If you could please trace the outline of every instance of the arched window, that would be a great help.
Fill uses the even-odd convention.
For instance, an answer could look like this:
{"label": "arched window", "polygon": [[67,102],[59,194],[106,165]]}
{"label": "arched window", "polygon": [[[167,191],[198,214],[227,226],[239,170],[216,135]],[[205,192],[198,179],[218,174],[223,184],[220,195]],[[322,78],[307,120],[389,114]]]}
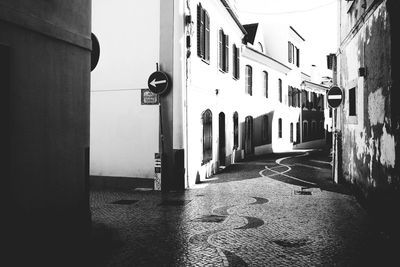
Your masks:
{"label": "arched window", "polygon": [[234,149],[237,149],[238,147],[239,134],[238,127],[238,114],[236,111],[233,115],[233,137],[234,145]]}
{"label": "arched window", "polygon": [[208,109],[202,113],[202,118],[201,118],[203,129],[202,143],[203,145],[203,163],[205,163],[211,160],[212,158],[212,112]]}
{"label": "arched window", "polygon": [[246,65],[245,72],[245,85],[246,93],[250,95],[252,95],[252,67],[248,65]]}

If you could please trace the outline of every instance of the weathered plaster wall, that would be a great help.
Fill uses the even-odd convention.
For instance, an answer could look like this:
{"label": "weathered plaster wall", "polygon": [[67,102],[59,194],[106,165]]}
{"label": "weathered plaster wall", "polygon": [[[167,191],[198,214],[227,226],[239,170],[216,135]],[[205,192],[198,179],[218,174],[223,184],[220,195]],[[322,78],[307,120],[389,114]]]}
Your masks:
{"label": "weathered plaster wall", "polygon": [[[341,109],[343,141],[342,150],[343,178],[358,188],[367,201],[372,201],[375,206],[383,204],[385,208],[393,204],[387,199],[398,196],[399,182],[399,174],[396,170],[396,139],[396,126],[393,121],[392,107],[395,103],[390,93],[394,90],[393,83],[393,77],[397,74],[392,72],[391,63],[392,59],[391,28],[387,5],[387,1],[383,1],[371,14],[366,16],[365,23],[360,25],[358,29],[351,31],[355,33],[341,46],[340,63],[340,84],[344,91],[344,102]],[[356,87],[357,116],[349,116],[349,89]],[[365,77],[361,77],[358,72],[360,67],[366,67],[367,73]]]}

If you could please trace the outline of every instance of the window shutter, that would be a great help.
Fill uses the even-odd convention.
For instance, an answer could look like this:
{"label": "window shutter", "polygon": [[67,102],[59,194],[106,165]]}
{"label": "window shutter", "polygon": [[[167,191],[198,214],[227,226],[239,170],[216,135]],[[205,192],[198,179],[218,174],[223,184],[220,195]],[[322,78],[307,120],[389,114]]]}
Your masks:
{"label": "window shutter", "polygon": [[296,64],[295,59],[295,48],[294,44],[291,44],[292,48],[292,63],[295,64]]}
{"label": "window shutter", "polygon": [[240,63],[239,48],[236,48],[236,78],[239,79],[240,77]]}
{"label": "window shutter", "polygon": [[300,49],[297,48],[296,50],[297,58],[297,67],[300,67]]}
{"label": "window shutter", "polygon": [[237,69],[236,67],[237,63],[236,60],[237,56],[236,53],[237,53],[236,49],[236,45],[234,44],[233,43],[232,50],[232,57],[233,67],[232,71],[234,79],[235,78],[237,78],[236,73],[237,75],[236,71]]}
{"label": "window shutter", "polygon": [[205,57],[205,60],[209,61],[210,57],[210,20],[209,16],[207,12],[205,12],[205,49],[204,53]]}
{"label": "window shutter", "polygon": [[204,60],[205,50],[205,11],[203,8],[201,11],[201,16],[200,21],[201,19],[200,32],[200,55]]}
{"label": "window shutter", "polygon": [[291,42],[288,42],[288,59],[289,63],[292,63],[292,46]]}
{"label": "window shutter", "polygon": [[225,69],[224,69],[227,73],[229,70],[229,36],[227,35],[223,36],[225,37],[225,51],[224,55],[225,65]]}
{"label": "window shutter", "polygon": [[223,53],[223,41],[224,35],[222,29],[219,32],[219,37],[218,39],[219,43],[218,45],[219,49],[218,53],[219,63],[218,61],[219,67],[222,71],[223,69],[223,60],[224,62]]}
{"label": "window shutter", "polygon": [[197,6],[197,53],[200,58],[201,56],[201,17],[202,9],[200,4],[198,5]]}
{"label": "window shutter", "polygon": [[252,95],[252,67],[249,67],[249,94]]}

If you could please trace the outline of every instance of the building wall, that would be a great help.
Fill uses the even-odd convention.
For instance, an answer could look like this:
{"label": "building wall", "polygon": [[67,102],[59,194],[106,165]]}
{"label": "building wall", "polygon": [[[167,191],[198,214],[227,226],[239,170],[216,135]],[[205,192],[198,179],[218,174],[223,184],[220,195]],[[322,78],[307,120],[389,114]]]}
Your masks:
{"label": "building wall", "polygon": [[[342,137],[342,170],[343,178],[357,188],[365,199],[371,203],[376,212],[383,213],[394,207],[393,195],[398,197],[399,175],[396,154],[398,135],[396,131],[397,124],[392,107],[395,101],[392,97],[394,77],[398,76],[398,73],[394,73],[393,49],[398,49],[392,46],[394,26],[391,22],[389,5],[391,1],[368,1],[365,9],[356,0],[352,9],[348,10],[346,3],[342,0],[341,19],[343,25],[341,37],[341,44],[339,57],[339,84],[344,90],[344,101],[340,111],[339,121],[341,125]],[[350,88],[356,88],[356,116],[349,116],[349,92]],[[365,76],[359,75],[359,68],[365,68],[367,71]],[[361,22],[354,21],[355,13],[362,18]]]}
{"label": "building wall", "polygon": [[[9,1],[1,0],[0,5],[0,38],[2,70],[6,70],[7,75],[2,71],[1,86],[5,96],[2,100],[2,107],[8,106],[2,114],[9,123],[6,128],[5,148],[4,155],[8,158],[2,167],[4,174],[2,210],[6,225],[2,231],[3,240],[7,245],[6,255],[10,256],[16,266],[29,258],[29,264],[41,263],[43,265],[57,257],[67,258],[60,251],[70,251],[68,259],[72,260],[79,245],[72,246],[72,243],[85,245],[83,241],[89,236],[90,219],[88,182],[89,116],[89,104],[91,32],[91,1]],[[47,251],[44,258],[42,251]]]}
{"label": "building wall", "polygon": [[100,56],[98,64],[91,77],[91,150],[90,173],[94,176],[104,176],[154,178],[154,153],[159,152],[159,105],[141,105],[141,89],[146,89],[148,77],[156,70],[156,65],[159,61],[160,11],[160,0],[144,1],[139,9],[134,1],[124,0],[114,1],[98,0],[93,3],[93,31],[100,43]]}
{"label": "building wall", "polygon": [[[288,86],[290,81],[287,74],[290,70],[286,67],[284,71],[270,67],[267,64],[257,61],[257,52],[249,49],[243,48],[245,50],[242,62],[243,64],[252,66],[253,70],[253,96],[244,93],[244,86],[242,90],[244,94],[241,98],[240,110],[243,114],[243,117],[250,116],[254,117],[254,136],[255,154],[261,154],[274,152],[287,151],[292,149],[292,144],[290,141],[290,123],[294,124],[293,136],[295,142],[296,132],[295,124],[299,120],[300,112],[300,108],[288,107]],[[267,144],[262,138],[262,115],[267,115],[270,121]],[[268,98],[265,98],[263,74],[264,71],[268,72]],[[279,79],[282,79],[282,102],[279,101]],[[279,137],[279,132],[278,127],[279,119],[282,119],[282,137]],[[273,61],[264,57],[266,61]],[[267,43],[265,46],[268,47]]]}
{"label": "building wall", "polygon": [[[196,19],[197,15],[197,6],[200,1],[190,1],[190,8],[194,24],[191,39],[191,55],[188,60],[189,79],[187,85],[187,97],[186,101],[187,111],[187,129],[188,179],[188,186],[192,185],[197,181],[202,180],[214,173],[217,169],[219,165],[226,165],[218,161],[219,155],[218,147],[219,141],[219,115],[222,111],[225,116],[225,135],[226,142],[225,146],[226,162],[228,165],[232,162],[233,134],[233,113],[237,111],[242,88],[244,89],[244,69],[241,62],[240,75],[240,79],[234,80],[232,73],[233,66],[232,51],[232,45],[235,44],[240,48],[242,41],[243,34],[240,29],[221,2],[222,1],[201,1],[202,7],[208,12],[210,19],[210,61],[207,63],[197,56],[197,23]],[[210,109],[213,115],[213,159],[209,162],[203,165],[202,132],[201,115],[206,109]],[[221,27],[225,34],[229,36],[229,70],[226,74],[218,69],[218,35]],[[239,120],[243,120],[242,119],[239,113]]]}

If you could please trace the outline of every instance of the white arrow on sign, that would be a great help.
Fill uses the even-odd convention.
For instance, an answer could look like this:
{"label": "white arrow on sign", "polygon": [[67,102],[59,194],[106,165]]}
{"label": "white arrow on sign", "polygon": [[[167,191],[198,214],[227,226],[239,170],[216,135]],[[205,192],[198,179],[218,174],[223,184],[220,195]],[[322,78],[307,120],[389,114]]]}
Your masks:
{"label": "white arrow on sign", "polygon": [[343,97],[340,95],[328,95],[328,99],[340,99]]}
{"label": "white arrow on sign", "polygon": [[154,87],[155,87],[159,84],[162,84],[168,82],[165,80],[156,81],[156,79],[152,79],[154,80],[150,82],[150,85]]}

